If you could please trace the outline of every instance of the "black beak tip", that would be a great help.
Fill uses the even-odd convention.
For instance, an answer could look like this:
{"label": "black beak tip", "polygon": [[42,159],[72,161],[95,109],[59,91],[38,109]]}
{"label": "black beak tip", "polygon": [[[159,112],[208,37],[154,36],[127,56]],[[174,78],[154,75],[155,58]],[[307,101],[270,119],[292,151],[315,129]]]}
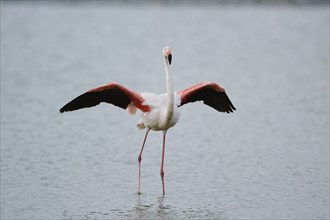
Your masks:
{"label": "black beak tip", "polygon": [[170,53],[168,56],[169,65],[171,65],[172,59],[172,55]]}

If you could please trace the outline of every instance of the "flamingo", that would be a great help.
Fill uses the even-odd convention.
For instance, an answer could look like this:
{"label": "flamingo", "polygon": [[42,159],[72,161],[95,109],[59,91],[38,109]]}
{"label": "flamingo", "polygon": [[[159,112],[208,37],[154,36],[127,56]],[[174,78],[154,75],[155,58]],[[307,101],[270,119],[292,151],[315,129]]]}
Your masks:
{"label": "flamingo", "polygon": [[65,105],[60,109],[60,113],[96,106],[102,102],[108,103],[127,110],[131,114],[135,114],[138,108],[142,112],[141,117],[136,126],[140,129],[146,129],[146,131],[140,152],[138,156],[138,194],[142,193],[140,181],[141,177],[141,169],[142,153],[150,130],[159,131],[163,132],[162,150],[160,170],[160,174],[162,183],[162,192],[165,196],[164,173],[164,161],[166,134],[169,128],[173,127],[178,121],[180,117],[179,107],[191,102],[202,101],[207,105],[220,112],[230,113],[236,110],[226,93],[224,88],[213,82],[202,82],[180,91],[174,93],[170,72],[170,67],[172,59],[171,49],[165,46],[162,51],[164,59],[165,72],[166,78],[167,92],[162,94],[157,94],[146,92],[139,93],[129,89],[117,83],[113,82],[91,89],[77,97]]}

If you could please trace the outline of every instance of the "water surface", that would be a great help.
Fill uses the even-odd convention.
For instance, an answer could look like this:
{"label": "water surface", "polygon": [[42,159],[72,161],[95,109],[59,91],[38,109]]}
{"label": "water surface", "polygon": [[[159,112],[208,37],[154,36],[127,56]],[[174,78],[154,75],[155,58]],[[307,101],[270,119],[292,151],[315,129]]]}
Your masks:
{"label": "water surface", "polygon": [[[255,219],[329,219],[329,7],[247,6],[243,7],[217,6],[185,7],[100,5],[13,4],[1,2],[1,219]],[[159,172],[162,133],[151,132],[143,155],[142,168],[142,195],[137,195],[137,158],[145,132],[136,129],[137,116],[130,116],[121,109],[105,104],[95,108],[63,114],[58,114],[58,109],[73,98],[90,88],[112,81],[118,82],[136,91],[164,92],[166,87],[161,51],[164,45],[171,46],[173,54],[172,75],[176,91],[201,81],[208,80],[217,82],[225,88],[238,111],[230,115],[219,113],[201,103],[186,105],[181,109],[182,116],[178,125],[169,131],[165,159],[165,173],[166,195],[162,196]]]}

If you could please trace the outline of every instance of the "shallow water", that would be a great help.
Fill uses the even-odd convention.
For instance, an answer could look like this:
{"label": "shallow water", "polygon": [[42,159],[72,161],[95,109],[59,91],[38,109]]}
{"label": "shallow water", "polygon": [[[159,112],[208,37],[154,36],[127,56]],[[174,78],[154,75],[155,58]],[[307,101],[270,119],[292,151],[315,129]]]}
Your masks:
{"label": "shallow water", "polygon": [[[166,7],[159,5],[144,6],[102,5],[13,4],[1,2],[1,219],[250,219],[254,218],[277,219],[329,219],[329,7],[246,6],[242,7],[221,6],[207,7]],[[135,128],[138,116],[129,116],[125,111],[105,104],[95,108],[63,114],[58,114],[58,109],[73,98],[88,89],[113,80],[137,91],[153,91],[159,93],[165,91],[165,80],[161,54],[161,48],[166,45],[171,46],[173,54],[172,74],[175,88],[179,90],[204,80],[216,81],[223,86],[237,109],[233,115],[222,114],[200,103],[182,106],[180,123],[168,132],[165,160],[165,175],[166,195],[162,196],[159,172],[162,133],[150,132],[142,159],[142,195],[137,195],[137,158],[145,132]]]}

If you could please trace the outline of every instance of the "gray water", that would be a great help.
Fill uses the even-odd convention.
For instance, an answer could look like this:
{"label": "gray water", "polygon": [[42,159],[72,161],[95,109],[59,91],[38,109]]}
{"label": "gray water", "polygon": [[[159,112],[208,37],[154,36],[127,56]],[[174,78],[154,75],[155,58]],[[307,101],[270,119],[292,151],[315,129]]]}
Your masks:
{"label": "gray water", "polygon": [[[156,4],[139,6],[100,4],[13,4],[1,2],[1,219],[325,219],[329,217],[329,6],[298,7],[292,6],[187,6],[169,7]],[[165,177],[166,195],[162,197],[161,182],[159,174],[162,132],[150,132],[142,159],[142,195],[137,194],[138,177],[137,158],[145,133],[135,128],[139,115],[131,116],[121,109],[105,104],[92,108],[64,114],[57,113],[60,107],[86,90],[111,81],[118,82],[136,91],[164,92],[166,87],[161,50],[164,45],[170,45],[173,54],[172,75],[175,89],[179,90],[205,80],[215,81],[225,88],[237,110],[233,115],[219,113],[199,102],[181,107],[182,116],[177,126],[169,130],[165,158]]]}

